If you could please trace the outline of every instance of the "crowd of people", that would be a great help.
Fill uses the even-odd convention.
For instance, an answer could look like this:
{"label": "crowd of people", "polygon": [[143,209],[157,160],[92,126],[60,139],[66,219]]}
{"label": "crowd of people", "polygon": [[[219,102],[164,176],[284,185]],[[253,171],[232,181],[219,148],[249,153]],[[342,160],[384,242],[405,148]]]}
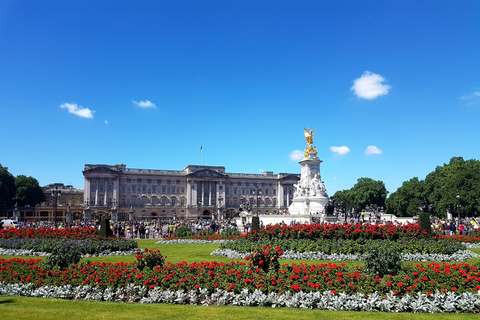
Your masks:
{"label": "crowd of people", "polygon": [[[128,239],[158,239],[173,236],[176,229],[180,227],[186,227],[195,233],[205,230],[220,234],[227,230],[234,230],[244,233],[251,231],[251,224],[248,222],[242,225],[238,226],[235,219],[223,220],[183,219],[143,219],[131,221],[111,221],[110,225],[114,235]],[[437,219],[432,222],[432,231],[438,234],[447,235],[463,235],[480,228],[480,218],[463,218],[459,220],[441,220]],[[363,213],[351,213],[336,215],[337,219],[334,223],[353,223],[386,224],[391,223],[398,225],[406,222],[386,220],[380,215],[366,215]],[[55,228],[78,227],[87,227],[85,226],[99,227],[99,221],[75,221],[71,222],[33,221],[23,222],[22,227],[31,228]],[[300,222],[292,221],[286,223],[282,221],[278,224],[292,226],[300,224]],[[260,222],[262,228],[264,222]]]}

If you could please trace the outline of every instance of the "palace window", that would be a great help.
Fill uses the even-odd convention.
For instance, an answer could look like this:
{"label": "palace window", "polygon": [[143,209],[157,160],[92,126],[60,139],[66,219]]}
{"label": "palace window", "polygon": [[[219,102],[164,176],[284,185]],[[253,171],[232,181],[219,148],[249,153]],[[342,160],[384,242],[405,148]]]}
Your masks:
{"label": "palace window", "polygon": [[96,190],[96,185],[92,185],[91,187],[91,191],[95,192]]}
{"label": "palace window", "polygon": [[104,186],[102,185],[99,186],[99,191],[104,191]]}
{"label": "palace window", "polygon": [[165,193],[166,191],[166,187],[164,186],[162,186],[162,192]]}
{"label": "palace window", "polygon": [[181,192],[182,194],[186,192],[185,191],[184,187],[181,187]]}
{"label": "palace window", "polygon": [[152,186],[152,193],[154,193],[155,195],[156,191],[156,186]]}

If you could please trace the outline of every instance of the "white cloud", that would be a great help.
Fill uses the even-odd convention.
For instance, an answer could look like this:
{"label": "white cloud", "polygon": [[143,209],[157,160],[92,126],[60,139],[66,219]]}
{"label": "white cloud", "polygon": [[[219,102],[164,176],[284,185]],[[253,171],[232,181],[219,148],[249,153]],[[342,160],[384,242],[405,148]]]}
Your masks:
{"label": "white cloud", "polygon": [[304,156],[304,152],[299,150],[294,150],[290,155],[290,160],[293,161],[297,161],[302,160]]}
{"label": "white cloud", "polygon": [[109,124],[108,120],[106,120],[103,122],[107,125],[109,125]]}
{"label": "white cloud", "polygon": [[84,108],[80,107],[75,103],[65,103],[60,106],[62,108],[66,108],[69,112],[70,113],[74,114],[80,117],[87,118],[93,118],[93,113],[96,111],[93,111],[88,108]]}
{"label": "white cloud", "polygon": [[363,75],[359,79],[354,80],[354,84],[351,88],[351,91],[353,91],[357,97],[371,100],[376,98],[382,95],[386,95],[391,87],[385,84],[381,84],[386,80],[382,76],[368,71],[365,71]]}
{"label": "white cloud", "polygon": [[476,91],[476,92],[471,93],[463,96],[459,99],[464,100],[465,100],[467,104],[468,105],[472,106],[480,104],[480,91]]}
{"label": "white cloud", "polygon": [[346,154],[350,152],[350,149],[348,147],[344,146],[339,147],[335,146],[332,146],[330,149],[332,152],[337,153],[340,155],[342,155]]}
{"label": "white cloud", "polygon": [[366,155],[377,154],[382,154],[382,152],[378,147],[374,146],[368,146],[365,152]]}
{"label": "white cloud", "polygon": [[140,101],[138,102],[134,100],[131,101],[139,107],[144,108],[156,108],[156,105],[150,101],[148,100],[144,101]]}

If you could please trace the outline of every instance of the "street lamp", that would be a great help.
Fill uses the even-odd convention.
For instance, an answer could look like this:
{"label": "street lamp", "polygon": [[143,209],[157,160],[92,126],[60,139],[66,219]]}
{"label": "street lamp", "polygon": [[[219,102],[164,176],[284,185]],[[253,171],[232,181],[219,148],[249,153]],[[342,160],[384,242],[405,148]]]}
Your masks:
{"label": "street lamp", "polygon": [[61,190],[58,190],[58,188],[56,185],[54,191],[53,189],[51,195],[54,199],[54,222],[56,225],[57,209],[57,204],[58,198],[62,197],[61,196]]}
{"label": "street lamp", "polygon": [[261,191],[258,187],[254,189],[253,190],[252,194],[256,195],[256,206],[257,210],[256,211],[258,217],[259,214],[258,205],[259,199],[257,198],[262,195]]}
{"label": "street lamp", "polygon": [[460,208],[459,210],[460,206],[459,201],[460,196],[458,190],[457,192],[456,198],[457,200],[457,209],[458,221],[460,221]]}

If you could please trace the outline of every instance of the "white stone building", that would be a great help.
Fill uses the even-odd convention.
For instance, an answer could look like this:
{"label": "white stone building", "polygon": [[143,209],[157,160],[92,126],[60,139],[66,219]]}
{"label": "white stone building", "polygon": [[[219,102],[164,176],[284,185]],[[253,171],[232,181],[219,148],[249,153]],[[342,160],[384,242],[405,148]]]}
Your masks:
{"label": "white stone building", "polygon": [[[296,174],[265,172],[261,174],[226,173],[223,166],[206,166],[190,165],[180,171],[170,170],[137,169],[129,168],[124,165],[86,164],[83,172],[84,180],[85,218],[89,219],[101,214],[109,214],[120,220],[126,220],[148,218],[186,218],[190,219],[205,218],[230,218],[237,212],[242,201],[249,201],[256,213],[258,197],[258,210],[260,214],[274,214],[287,209],[292,202],[294,190],[293,185],[299,181],[300,175]],[[261,192],[257,197],[256,188]]]}

